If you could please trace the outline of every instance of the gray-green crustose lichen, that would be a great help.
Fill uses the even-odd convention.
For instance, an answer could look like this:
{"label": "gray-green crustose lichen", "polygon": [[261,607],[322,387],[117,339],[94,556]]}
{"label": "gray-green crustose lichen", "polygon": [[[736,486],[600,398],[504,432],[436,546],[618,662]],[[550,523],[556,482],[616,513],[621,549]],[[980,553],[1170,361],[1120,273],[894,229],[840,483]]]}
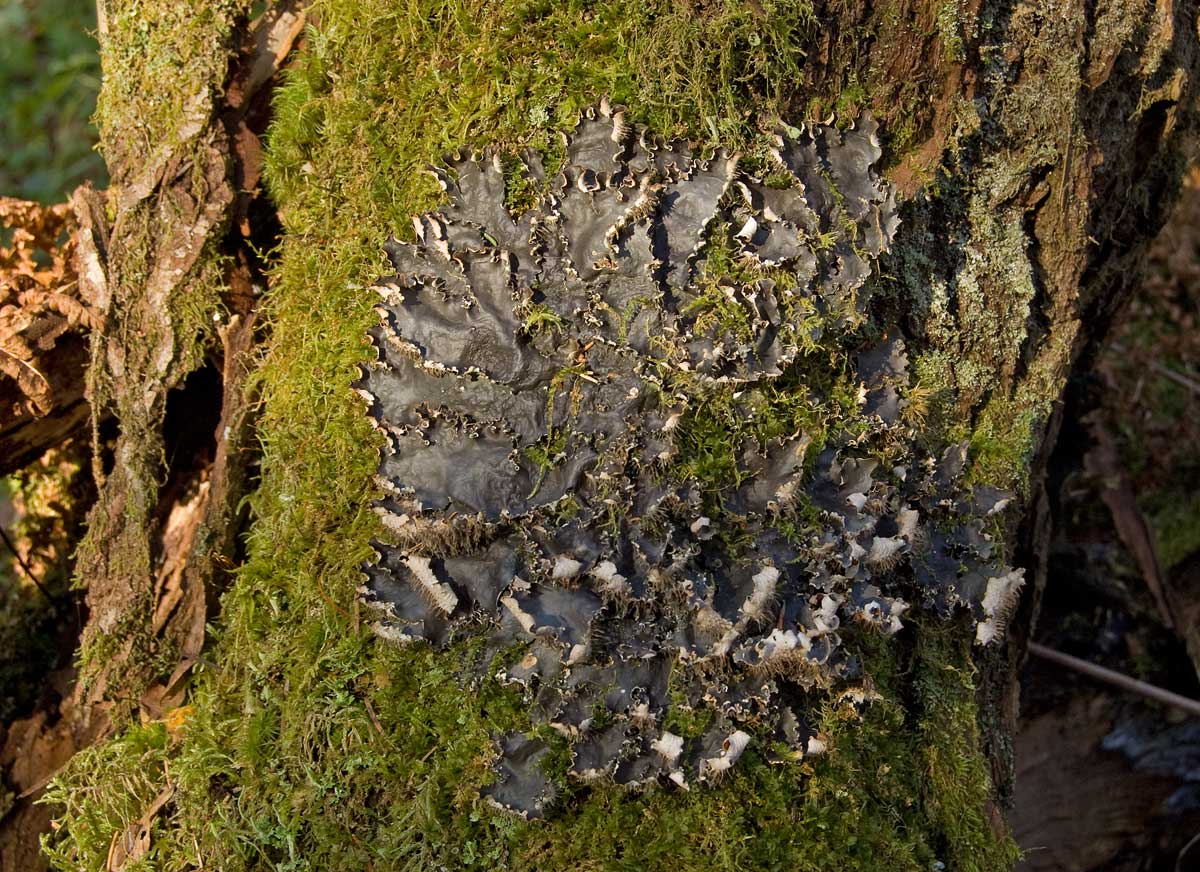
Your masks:
{"label": "gray-green crustose lichen", "polygon": [[[533,718],[568,738],[571,777],[629,784],[715,782],[755,743],[780,763],[823,751],[826,740],[810,726],[810,691],[836,686],[858,703],[869,698],[855,657],[841,647],[838,629],[849,620],[891,635],[913,600],[947,614],[962,604],[973,615],[980,643],[996,637],[1015,601],[1022,574],[1000,564],[982,519],[1003,509],[1009,495],[991,490],[961,491],[964,448],[883,468],[869,449],[900,434],[908,365],[902,338],[887,337],[857,354],[862,428],[827,434],[819,448],[805,432],[739,445],[735,482],[714,505],[677,463],[680,421],[712,391],[740,391],[782,380],[817,328],[802,313],[823,312],[829,325],[864,311],[867,279],[898,228],[894,194],[872,168],[880,155],[874,122],[866,115],[845,131],[816,124],[779,132],[769,183],[740,171],[734,154],[695,155],[685,143],[656,141],[604,105],[587,112],[566,142],[562,170],[548,180],[537,154],[521,155],[523,180],[544,193],[519,217],[505,207],[506,173],[497,153],[453,155],[437,174],[449,197],[446,206],[415,219],[417,242],[386,244],[396,274],[375,283],[382,302],[373,336],[379,358],[358,385],[386,442],[377,479],[386,494],[376,505],[388,533],[361,591],[385,639],[441,645],[470,634],[486,634],[501,680],[524,690]],[[516,734],[500,736],[491,800],[525,816],[543,815],[558,789],[545,767],[552,750],[541,738]],[[706,257],[717,249],[734,251],[746,269],[703,287],[697,281]],[[706,713],[697,735],[679,735],[664,726],[681,709]]]}

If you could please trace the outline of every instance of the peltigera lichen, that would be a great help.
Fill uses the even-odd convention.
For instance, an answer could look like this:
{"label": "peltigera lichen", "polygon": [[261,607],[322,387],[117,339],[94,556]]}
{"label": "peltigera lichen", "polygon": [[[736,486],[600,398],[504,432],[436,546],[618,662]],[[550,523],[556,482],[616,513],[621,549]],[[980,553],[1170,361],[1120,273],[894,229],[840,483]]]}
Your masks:
{"label": "peltigera lichen", "polygon": [[[386,244],[396,274],[378,282],[380,324],[372,333],[380,358],[357,385],[387,441],[377,479],[385,495],[376,506],[394,540],[381,544],[362,591],[387,639],[441,645],[469,634],[488,634],[490,656],[524,645],[499,677],[525,689],[533,716],[569,738],[574,777],[632,784],[718,780],[758,735],[772,735],[796,760],[823,747],[805,722],[804,691],[857,679],[859,666],[840,645],[839,627],[850,620],[892,635],[913,598],[946,613],[962,603],[980,623],[980,642],[995,637],[997,581],[1020,575],[995,561],[981,521],[1004,497],[960,493],[963,450],[955,447],[939,460],[914,456],[881,470],[876,447],[899,440],[908,363],[898,334],[860,352],[858,427],[826,434],[820,451],[805,431],[739,444],[730,485],[713,506],[700,482],[679,463],[679,422],[714,392],[741,392],[784,379],[815,329],[839,330],[856,323],[867,302],[866,280],[898,227],[893,191],[873,171],[880,154],[873,120],[863,115],[848,131],[812,124],[778,134],[772,185],[740,172],[736,154],[695,155],[685,142],[657,142],[603,104],[585,114],[566,143],[562,171],[550,181],[535,154],[521,159],[526,180],[543,192],[531,209],[514,218],[505,207],[505,171],[497,154],[452,156],[436,173],[449,198],[442,210],[414,219],[418,242]],[[547,752],[536,738],[502,737],[492,800],[523,815],[542,815],[556,788],[533,769]],[[668,684],[683,688],[688,706],[713,713],[703,733],[686,742],[663,727],[672,704]],[[731,253],[737,268],[713,277],[705,262],[713,250]],[[811,508],[809,523],[796,525],[801,502]]]}

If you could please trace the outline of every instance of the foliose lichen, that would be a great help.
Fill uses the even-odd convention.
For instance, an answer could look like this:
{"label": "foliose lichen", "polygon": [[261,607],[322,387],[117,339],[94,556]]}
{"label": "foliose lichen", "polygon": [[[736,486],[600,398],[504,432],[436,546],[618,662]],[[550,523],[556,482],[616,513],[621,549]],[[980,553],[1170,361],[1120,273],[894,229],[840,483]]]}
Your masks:
{"label": "foliose lichen", "polygon": [[[881,154],[873,120],[865,114],[846,130],[815,124],[779,130],[771,174],[760,179],[740,170],[736,154],[695,155],[684,142],[656,140],[603,103],[585,114],[566,143],[561,171],[549,178],[537,154],[522,154],[517,179],[540,194],[532,208],[516,217],[506,208],[506,170],[498,153],[452,155],[436,173],[449,197],[441,210],[414,219],[417,242],[385,244],[396,274],[378,281],[380,324],[371,332],[379,357],[357,385],[386,441],[377,479],[384,495],[375,505],[388,533],[360,591],[385,639],[442,646],[470,634],[487,634],[489,655],[473,669],[500,662],[500,680],[523,689],[534,718],[568,738],[571,777],[627,784],[717,782],[755,742],[768,758],[784,762],[823,752],[827,740],[811,727],[811,694],[833,688],[859,706],[872,697],[854,655],[842,648],[838,630],[849,621],[893,635],[910,605],[971,614],[980,644],[999,638],[1019,592],[1022,572],[1003,565],[986,527],[1012,495],[961,486],[966,447],[883,466],[874,445],[902,443],[909,361],[900,335],[887,336],[857,353],[860,426],[815,440],[804,432],[739,444],[736,474],[715,505],[678,462],[680,423],[703,397],[717,391],[738,392],[779,381],[822,326],[854,321],[866,309],[866,282],[899,226],[894,193],[873,169]],[[544,815],[558,790],[545,765],[551,748],[538,736],[498,736],[492,801],[527,817]],[[710,250],[732,250],[745,268],[715,281],[698,281]],[[672,732],[665,724],[683,711],[705,713],[694,736]]]}

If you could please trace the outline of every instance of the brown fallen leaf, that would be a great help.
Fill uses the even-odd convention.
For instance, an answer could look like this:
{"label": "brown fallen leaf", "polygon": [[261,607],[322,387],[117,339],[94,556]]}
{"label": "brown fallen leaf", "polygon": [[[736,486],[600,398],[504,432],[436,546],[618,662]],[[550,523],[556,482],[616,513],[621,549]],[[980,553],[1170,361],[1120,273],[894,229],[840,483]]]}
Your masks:
{"label": "brown fallen leaf", "polygon": [[169,783],[152,801],[138,820],[129,824],[124,830],[115,831],[111,840],[106,863],[106,872],[120,872],[130,864],[145,857],[151,846],[151,829],[155,818],[175,793],[175,786]]}
{"label": "brown fallen leaf", "polygon": [[0,246],[0,474],[28,464],[49,447],[82,427],[87,415],[83,379],[88,353],[88,333],[99,323],[96,307],[76,275],[76,221],[70,203],[50,206],[0,196],[0,226],[10,231],[10,243]]}
{"label": "brown fallen leaf", "polygon": [[1084,419],[1095,445],[1084,457],[1085,470],[1100,483],[1102,498],[1110,513],[1119,537],[1134,558],[1147,588],[1164,623],[1173,630],[1178,629],[1166,581],[1159,562],[1152,532],[1138,507],[1135,492],[1122,467],[1116,445],[1100,414],[1092,413]]}

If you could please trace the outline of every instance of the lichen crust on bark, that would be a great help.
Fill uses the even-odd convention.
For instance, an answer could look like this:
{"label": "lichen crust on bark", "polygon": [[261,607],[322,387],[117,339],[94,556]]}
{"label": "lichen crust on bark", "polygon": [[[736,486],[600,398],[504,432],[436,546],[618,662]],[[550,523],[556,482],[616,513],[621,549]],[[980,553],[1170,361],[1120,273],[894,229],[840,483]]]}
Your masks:
{"label": "lichen crust on bark", "polygon": [[[732,480],[715,490],[682,461],[684,435],[711,395],[738,396],[788,379],[796,361],[822,337],[850,343],[870,298],[868,279],[899,226],[894,191],[874,170],[880,154],[875,122],[865,114],[846,130],[813,123],[779,129],[771,173],[756,179],[725,151],[696,155],[685,142],[657,140],[604,103],[587,111],[567,139],[560,172],[547,174],[539,155],[526,152],[513,172],[496,152],[452,155],[436,173],[448,196],[441,210],[414,219],[418,242],[386,244],[395,274],[375,282],[380,323],[371,333],[379,357],[356,385],[384,438],[376,509],[388,533],[360,591],[385,639],[442,646],[473,633],[489,637],[476,671],[499,666],[499,680],[523,689],[533,717],[568,737],[571,777],[627,784],[717,782],[752,742],[780,764],[823,752],[827,741],[812,726],[815,694],[833,692],[862,706],[872,698],[869,680],[837,631],[849,621],[890,636],[912,604],[943,614],[968,613],[980,644],[999,638],[1020,590],[1022,573],[1005,565],[988,532],[1013,495],[996,489],[964,487],[965,446],[953,446],[939,458],[920,455],[905,408],[909,365],[898,329],[856,351],[857,404],[851,419],[817,439],[802,430],[763,439],[741,436]],[[544,767],[550,748],[537,736],[500,736],[491,801],[525,816],[545,815],[558,789]],[[664,726],[673,709],[704,712],[704,728],[684,737]],[[515,217],[508,207],[518,186],[539,192],[532,207]]]}

